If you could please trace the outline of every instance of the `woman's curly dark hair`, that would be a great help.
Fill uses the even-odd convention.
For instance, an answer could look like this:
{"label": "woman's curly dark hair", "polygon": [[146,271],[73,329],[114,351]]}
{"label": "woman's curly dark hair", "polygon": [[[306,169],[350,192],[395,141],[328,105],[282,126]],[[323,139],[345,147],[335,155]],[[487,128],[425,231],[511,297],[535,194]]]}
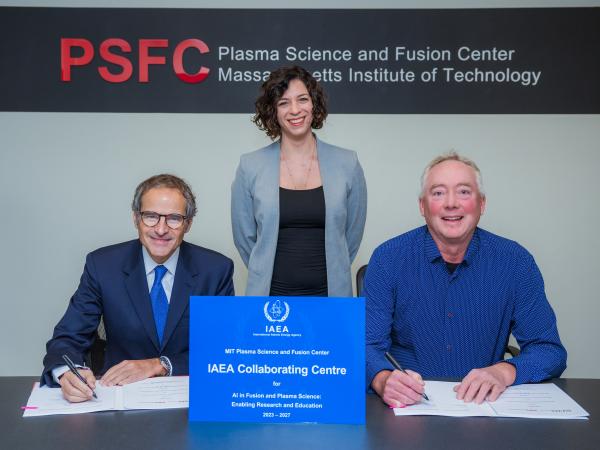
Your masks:
{"label": "woman's curly dark hair", "polygon": [[311,124],[311,128],[316,129],[321,129],[327,116],[327,103],[325,93],[315,78],[306,70],[299,66],[292,66],[277,69],[270,74],[268,79],[262,84],[261,93],[255,103],[255,115],[251,120],[273,140],[279,137],[281,133],[281,128],[277,119],[277,103],[288,88],[290,82],[295,79],[302,81],[306,87],[313,103],[313,119]]}

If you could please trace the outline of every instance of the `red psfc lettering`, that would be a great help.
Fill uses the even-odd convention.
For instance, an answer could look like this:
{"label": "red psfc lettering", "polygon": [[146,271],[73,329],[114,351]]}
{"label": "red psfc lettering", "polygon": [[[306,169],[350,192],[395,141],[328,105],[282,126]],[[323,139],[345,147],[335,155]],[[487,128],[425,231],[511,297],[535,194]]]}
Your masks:
{"label": "red psfc lettering", "polygon": [[[61,41],[61,81],[71,81],[71,66],[80,66],[89,64],[93,58],[94,52],[93,46],[89,40],[76,38],[63,38]],[[73,56],[71,50],[75,47],[80,48],[83,52],[81,56]]]}
{"label": "red psfc lettering", "polygon": [[[104,64],[98,66],[97,71],[102,79],[111,83],[122,83],[127,81],[133,76],[134,64],[131,59],[132,45],[124,39],[118,38],[108,38],[101,42],[98,48],[99,60],[116,66],[117,70]],[[95,51],[95,46],[90,40],[83,38],[60,38],[60,51],[61,81],[72,82],[74,68],[90,65],[94,61]],[[151,80],[151,66],[162,66],[167,65],[169,39],[139,39],[137,43],[138,65],[138,82],[148,84]],[[177,78],[186,83],[198,83],[204,81],[208,76],[211,70],[207,67],[201,66],[196,73],[188,73],[184,66],[184,56],[192,49],[202,55],[211,51],[205,42],[199,39],[185,39],[176,45],[172,54],[172,69]]]}
{"label": "red psfc lettering", "polygon": [[187,83],[198,83],[204,80],[208,75],[210,71],[207,67],[202,66],[196,74],[191,75],[186,72],[183,66],[183,53],[189,48],[195,48],[202,54],[210,52],[208,46],[202,41],[198,39],[186,39],[178,44],[173,55],[173,69],[178,78]]}
{"label": "red psfc lettering", "polygon": [[107,39],[100,44],[100,56],[106,61],[119,66],[122,68],[121,72],[117,74],[113,74],[106,66],[102,66],[97,69],[103,79],[110,82],[117,83],[127,81],[131,76],[133,72],[133,65],[126,57],[112,53],[110,49],[113,47],[117,47],[122,51],[127,53],[131,52],[131,47],[129,43],[122,39]]}

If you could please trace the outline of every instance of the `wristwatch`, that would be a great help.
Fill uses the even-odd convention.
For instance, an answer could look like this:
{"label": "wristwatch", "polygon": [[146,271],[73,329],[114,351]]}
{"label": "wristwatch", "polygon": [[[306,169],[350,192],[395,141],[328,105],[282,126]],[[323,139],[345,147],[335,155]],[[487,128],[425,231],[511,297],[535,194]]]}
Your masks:
{"label": "wristwatch", "polygon": [[172,365],[169,359],[165,356],[160,356],[159,359],[161,365],[165,368],[166,372],[167,373],[163,376],[171,376],[172,374]]}

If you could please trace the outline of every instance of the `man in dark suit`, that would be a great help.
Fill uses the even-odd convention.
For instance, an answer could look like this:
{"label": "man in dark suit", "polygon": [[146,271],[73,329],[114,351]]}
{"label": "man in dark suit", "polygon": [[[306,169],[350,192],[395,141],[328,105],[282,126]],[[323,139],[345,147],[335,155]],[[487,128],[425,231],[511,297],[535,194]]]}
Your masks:
{"label": "man in dark suit", "polygon": [[218,253],[183,241],[183,236],[190,228],[196,211],[195,198],[189,186],[181,179],[172,175],[157,175],[144,181],[137,187],[132,204],[134,223],[138,231],[139,239],[98,249],[88,255],[78,289],[71,299],[66,313],[55,328],[52,339],[48,342],[41,385],[61,386],[64,397],[73,403],[91,399],[92,391],[65,367],[62,356],[66,354],[81,368],[80,372],[91,388],[95,388],[95,375],[84,366],[84,357],[93,344],[99,322],[103,318],[106,334],[105,359],[101,384],[109,386],[126,384],[156,376],[183,375],[188,374],[189,336],[189,295],[234,295],[232,279],[233,265],[231,260]]}

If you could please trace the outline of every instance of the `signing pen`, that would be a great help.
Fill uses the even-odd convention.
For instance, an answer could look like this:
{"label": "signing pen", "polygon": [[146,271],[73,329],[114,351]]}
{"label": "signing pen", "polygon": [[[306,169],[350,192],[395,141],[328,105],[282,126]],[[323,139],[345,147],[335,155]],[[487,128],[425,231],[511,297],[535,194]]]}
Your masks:
{"label": "signing pen", "polygon": [[75,365],[69,357],[66,354],[62,356],[68,367],[73,374],[81,381],[92,391],[93,397],[97,399],[98,398],[95,392],[82,376],[77,369]]}
{"label": "signing pen", "polygon": [[[389,352],[385,352],[385,356],[387,360],[391,363],[394,368],[404,373],[407,373],[400,365],[396,360]],[[423,391],[422,396],[425,400],[429,401],[429,399],[425,392],[424,393]]]}

